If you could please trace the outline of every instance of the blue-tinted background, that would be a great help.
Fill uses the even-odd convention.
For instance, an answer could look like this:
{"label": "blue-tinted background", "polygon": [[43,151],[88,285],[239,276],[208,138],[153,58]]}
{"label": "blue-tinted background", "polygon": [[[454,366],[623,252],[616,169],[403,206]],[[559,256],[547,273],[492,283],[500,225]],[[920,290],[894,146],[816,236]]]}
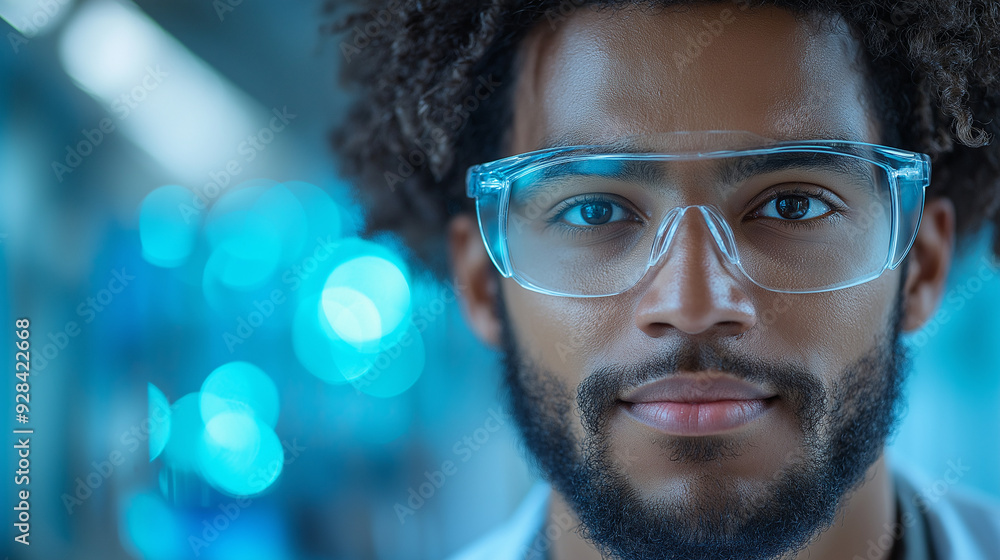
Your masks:
{"label": "blue-tinted background", "polygon": [[[16,499],[14,437],[9,430],[2,462],[5,556],[28,559],[204,558],[209,559],[440,558],[495,526],[514,508],[532,482],[498,401],[496,356],[476,342],[462,320],[451,285],[428,276],[393,238],[357,239],[364,215],[348,185],[337,177],[325,139],[349,95],[336,87],[336,66],[345,62],[338,41],[321,36],[322,12],[318,1],[257,4],[223,0],[124,3],[110,0],[0,0],[2,43],[0,47],[0,281],[7,297],[0,300],[6,371],[14,364],[14,319],[30,318],[32,362],[28,424],[15,422],[13,374],[2,385],[4,426],[32,429],[30,462],[30,547],[14,543]],[[943,311],[909,342],[916,349],[908,415],[892,448],[893,462],[922,477],[933,498],[951,462],[969,466],[957,484],[1000,497],[1000,324],[1000,272],[983,260],[985,244],[974,243],[955,269]]]}

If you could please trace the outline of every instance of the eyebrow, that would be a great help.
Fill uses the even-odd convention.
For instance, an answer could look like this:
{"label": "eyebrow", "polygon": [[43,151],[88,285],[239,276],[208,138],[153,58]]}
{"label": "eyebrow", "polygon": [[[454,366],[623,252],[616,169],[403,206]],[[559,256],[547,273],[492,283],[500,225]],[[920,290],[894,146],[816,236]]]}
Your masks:
{"label": "eyebrow", "polygon": [[716,174],[716,180],[727,185],[735,184],[757,175],[792,169],[798,169],[834,172],[860,179],[869,179],[872,175],[871,165],[849,154],[818,152],[779,152],[744,156],[737,158],[726,158]]}
{"label": "eyebrow", "polygon": [[[550,166],[533,174],[523,177],[519,181],[529,177],[533,178],[525,187],[521,187],[518,192],[521,197],[530,198],[535,193],[548,187],[565,177],[587,177],[594,176],[607,177],[624,181],[632,181],[642,184],[651,186],[664,183],[668,180],[666,170],[659,166],[651,164],[658,162],[634,160],[618,160],[611,159],[603,161],[597,160],[575,162],[570,164]],[[596,169],[587,169],[588,166],[602,164],[618,166],[616,171],[603,173]],[[627,149],[621,152],[626,153]]]}
{"label": "eyebrow", "polygon": [[595,142],[592,138],[588,140],[587,137],[575,134],[564,134],[559,136],[546,139],[538,150],[560,148],[564,148],[574,146],[601,146],[601,153],[609,153],[613,154],[622,153],[636,153],[636,147],[629,142],[629,137],[624,138],[613,142]]}
{"label": "eyebrow", "polygon": [[[755,176],[790,170],[807,170],[831,172],[851,177],[860,182],[869,182],[873,178],[871,165],[849,154],[825,152],[777,152],[760,154],[718,158],[721,162],[714,172],[713,183],[719,185],[735,185]],[[652,187],[669,183],[669,167],[657,165],[663,161],[610,159],[606,160],[586,160],[548,167],[520,179],[532,178],[526,185],[518,190],[519,194],[527,199],[565,177],[571,176],[576,177],[601,176],[624,181],[630,181]],[[596,168],[602,164],[618,166],[617,170],[610,172]],[[629,149],[623,146],[620,151],[602,150],[602,153],[630,153]]]}
{"label": "eyebrow", "polygon": [[[574,131],[546,137],[541,143],[537,150],[578,146],[600,145],[608,148],[608,153],[623,153],[635,151],[635,147],[628,143],[630,135],[616,141],[598,141],[593,136]],[[867,140],[855,130],[837,128],[819,128],[801,132],[793,133],[770,139],[777,142],[823,140],[831,140],[863,142]],[[649,135],[663,134],[667,135],[682,131],[675,131],[671,132],[651,133]],[[723,131],[718,132],[744,132],[742,131]]]}

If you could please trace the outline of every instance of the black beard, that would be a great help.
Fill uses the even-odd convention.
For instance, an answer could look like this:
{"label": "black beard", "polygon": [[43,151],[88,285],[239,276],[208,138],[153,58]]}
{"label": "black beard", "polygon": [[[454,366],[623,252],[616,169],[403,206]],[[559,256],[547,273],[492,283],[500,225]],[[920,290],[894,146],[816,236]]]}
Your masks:
{"label": "black beard", "polygon": [[[625,367],[609,367],[596,370],[581,383],[575,398],[557,376],[530,363],[517,347],[502,300],[498,303],[503,325],[503,360],[509,409],[534,464],[580,517],[580,533],[597,547],[603,556],[623,560],[767,560],[805,548],[813,537],[831,525],[842,498],[856,490],[894,432],[902,410],[902,389],[908,362],[900,337],[902,291],[882,340],[843,371],[830,391],[814,375],[786,364],[751,359],[708,345],[687,344],[672,354]],[[795,410],[802,436],[802,447],[783,461],[787,468],[774,475],[764,493],[751,494],[726,478],[710,475],[700,487],[717,489],[697,503],[673,504],[650,503],[639,495],[615,462],[606,425],[626,389],[669,372],[719,370],[753,382],[767,383]],[[740,449],[722,437],[675,438],[666,451],[671,461],[706,462],[739,456]],[[572,430],[574,402],[579,409],[586,435],[581,442]]]}

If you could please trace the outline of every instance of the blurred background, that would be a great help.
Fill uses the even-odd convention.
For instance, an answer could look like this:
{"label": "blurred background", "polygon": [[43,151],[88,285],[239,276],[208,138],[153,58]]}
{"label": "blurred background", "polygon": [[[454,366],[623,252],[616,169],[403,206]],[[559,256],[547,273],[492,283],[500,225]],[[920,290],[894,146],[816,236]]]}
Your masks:
{"label": "blurred background", "polygon": [[[23,423],[16,421],[14,376],[1,385],[6,436],[0,492],[6,526],[0,554],[13,559],[438,559],[497,526],[515,507],[533,482],[499,402],[497,356],[475,340],[461,318],[453,286],[426,273],[393,237],[358,238],[366,214],[334,167],[326,136],[351,95],[336,86],[336,67],[348,63],[339,41],[319,32],[328,19],[317,0],[262,4],[235,0],[183,0],[135,3],[113,0],[0,0],[0,282],[4,364],[15,364],[15,319],[30,319],[30,401]],[[953,271],[944,307],[925,329],[907,339],[914,350],[908,413],[891,449],[893,463],[918,477],[930,500],[962,487],[1000,497],[1000,270],[986,260],[983,239],[972,241]],[[31,429],[29,484],[12,483],[17,464],[15,429]],[[18,491],[30,490],[30,547],[16,543]],[[968,466],[956,483],[943,482],[953,463]],[[362,33],[378,33],[376,18]]]}

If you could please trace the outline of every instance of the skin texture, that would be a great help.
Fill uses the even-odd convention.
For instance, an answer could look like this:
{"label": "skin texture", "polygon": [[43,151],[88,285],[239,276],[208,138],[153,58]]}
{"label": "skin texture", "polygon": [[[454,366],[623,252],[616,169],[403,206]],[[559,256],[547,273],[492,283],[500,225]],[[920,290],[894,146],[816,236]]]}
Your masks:
{"label": "skin texture", "polygon": [[[745,130],[773,139],[836,138],[880,143],[880,134],[865,97],[865,77],[854,40],[836,23],[821,26],[778,9],[742,10],[732,4],[712,4],[676,10],[576,11],[555,30],[543,24],[523,41],[507,153],[523,153],[557,142],[605,143],[630,134],[691,130]],[[686,220],[669,254],[634,289],[617,296],[587,299],[548,296],[529,291],[508,279],[498,280],[482,244],[474,215],[454,217],[449,232],[453,272],[471,325],[484,343],[499,346],[502,327],[495,300],[502,291],[513,336],[524,355],[575,391],[589,371],[670,351],[680,344],[713,344],[744,356],[777,357],[813,375],[827,389],[848,365],[874,347],[889,321],[904,272],[902,329],[916,330],[932,315],[940,300],[953,249],[954,211],[948,199],[929,200],[906,270],[887,271],[880,278],[852,288],[816,294],[780,295],[755,286],[725,264],[700,220]],[[825,560],[865,553],[868,539],[877,539],[895,516],[891,477],[883,455],[869,468],[865,484],[843,501],[836,522],[794,558]],[[613,455],[634,458],[620,466],[643,498],[679,501],[700,491],[694,465],[663,460],[662,444],[668,436],[655,432],[620,414],[608,423]],[[738,458],[713,464],[714,474],[750,481],[766,480],[783,467],[779,460],[802,445],[793,409],[779,399],[771,413],[737,430],[740,440],[749,444]],[[688,63],[680,64],[674,54],[687,52],[687,38],[703,30],[701,21],[718,19],[729,9],[723,32]],[[574,532],[554,542],[553,559],[600,558],[596,548]],[[574,512],[557,493],[550,505],[550,516]],[[576,411],[575,436],[586,435]]]}

